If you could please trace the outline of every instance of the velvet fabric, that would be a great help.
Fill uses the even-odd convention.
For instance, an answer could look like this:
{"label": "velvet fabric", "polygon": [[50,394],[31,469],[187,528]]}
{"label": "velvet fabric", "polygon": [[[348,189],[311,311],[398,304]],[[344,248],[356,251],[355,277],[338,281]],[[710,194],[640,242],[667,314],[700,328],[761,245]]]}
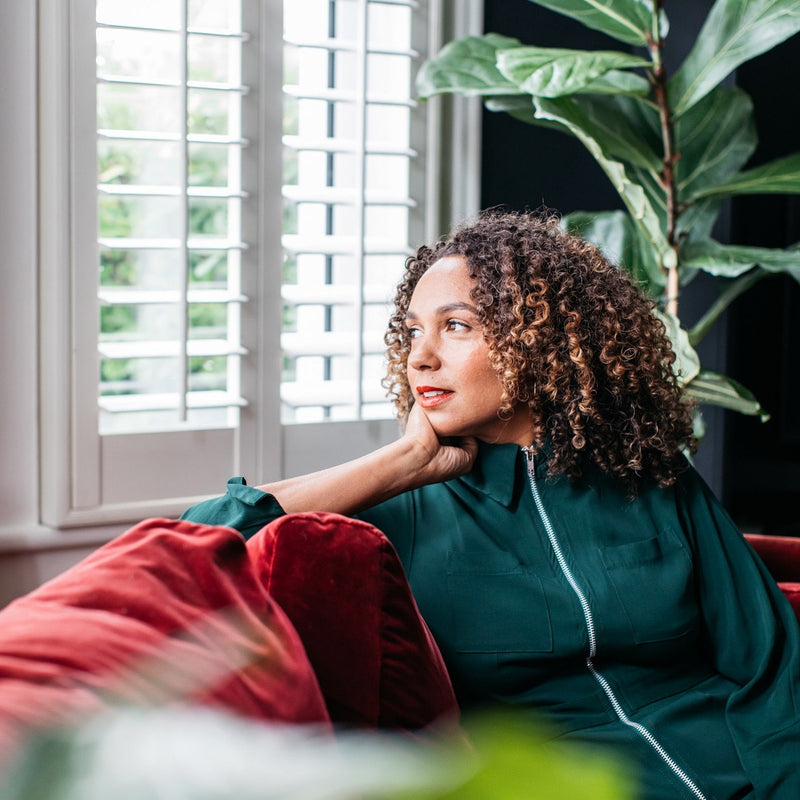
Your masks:
{"label": "velvet fabric", "polygon": [[436,643],[418,610],[396,551],[384,534],[368,523],[331,513],[299,513],[277,518],[248,540],[247,545],[258,574],[268,593],[280,604],[300,634],[319,681],[333,722],[345,725],[410,729],[422,728],[444,718],[454,719],[459,712],[452,685]]}
{"label": "velvet fabric", "polygon": [[745,537],[764,563],[777,582],[780,588],[791,604],[800,621],[800,537],[745,533]]}
{"label": "velvet fabric", "polygon": [[233,529],[165,519],[151,519],[141,522],[70,569],[0,611],[0,753],[29,725],[52,725],[115,703],[159,704],[179,699],[217,707],[256,719],[330,725],[324,700],[300,639],[279,605],[270,597],[256,576],[242,537]]}

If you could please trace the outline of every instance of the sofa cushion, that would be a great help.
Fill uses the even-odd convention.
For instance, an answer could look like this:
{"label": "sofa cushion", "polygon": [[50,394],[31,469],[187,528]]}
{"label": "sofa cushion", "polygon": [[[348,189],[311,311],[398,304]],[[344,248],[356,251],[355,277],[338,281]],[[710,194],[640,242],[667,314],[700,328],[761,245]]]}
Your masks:
{"label": "sofa cushion", "polygon": [[0,730],[13,737],[17,724],[49,724],[115,703],[156,704],[180,699],[215,706],[258,719],[330,724],[322,695],[298,634],[282,611],[256,579],[242,536],[232,529],[164,519],[149,519],[140,523],[65,572],[0,611]]}
{"label": "sofa cushion", "polygon": [[304,513],[286,515],[270,523],[246,543],[254,564],[268,593],[282,606],[301,636],[327,702],[332,721],[346,725],[417,729],[428,726],[441,718],[455,719],[458,709],[450,679],[437,646],[414,601],[399,558],[386,536],[370,524],[331,513]]}

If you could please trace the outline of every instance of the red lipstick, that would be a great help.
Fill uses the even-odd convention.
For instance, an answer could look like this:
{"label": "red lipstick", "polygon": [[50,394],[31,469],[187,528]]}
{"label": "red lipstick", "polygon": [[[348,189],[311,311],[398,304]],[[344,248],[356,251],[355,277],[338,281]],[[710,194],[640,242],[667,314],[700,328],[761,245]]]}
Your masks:
{"label": "red lipstick", "polygon": [[431,386],[416,386],[417,399],[421,407],[425,409],[433,409],[451,397],[454,393],[453,391]]}

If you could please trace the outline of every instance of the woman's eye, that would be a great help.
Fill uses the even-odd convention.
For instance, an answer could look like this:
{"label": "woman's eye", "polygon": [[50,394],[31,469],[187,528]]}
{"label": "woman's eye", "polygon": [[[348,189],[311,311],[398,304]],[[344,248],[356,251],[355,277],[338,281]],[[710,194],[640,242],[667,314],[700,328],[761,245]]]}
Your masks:
{"label": "woman's eye", "polygon": [[419,328],[413,327],[407,329],[407,333],[409,338],[413,339],[418,337],[421,332]]}
{"label": "woman's eye", "polygon": [[447,329],[453,331],[460,331],[469,330],[469,325],[460,321],[456,320],[447,320]]}

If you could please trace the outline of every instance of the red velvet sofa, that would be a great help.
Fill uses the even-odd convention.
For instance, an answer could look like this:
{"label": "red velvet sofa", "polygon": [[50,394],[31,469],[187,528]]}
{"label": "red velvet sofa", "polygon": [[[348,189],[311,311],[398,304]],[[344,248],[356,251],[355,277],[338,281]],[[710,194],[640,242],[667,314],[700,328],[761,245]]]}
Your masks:
{"label": "red velvet sofa", "polygon": [[368,524],[334,514],[294,514],[276,520],[247,541],[230,528],[164,519],[144,520],[78,564],[0,611],[0,759],[13,751],[31,729],[79,721],[82,716],[119,704],[162,704],[173,701],[198,703],[260,720],[312,724],[328,729],[361,727],[418,730],[458,718],[458,707],[442,657],[413,599],[397,555],[384,535]]}
{"label": "red velvet sofa", "polygon": [[[370,525],[333,514],[290,514],[268,525],[246,542],[232,529],[164,519],[146,519],[59,576],[0,611],[0,754],[8,756],[31,728],[66,723],[114,704],[159,704],[187,700],[260,720],[314,724],[332,732],[336,726],[417,730],[458,719],[458,706],[441,655],[412,597],[397,555],[385,536]],[[800,617],[800,538],[748,536]]]}

